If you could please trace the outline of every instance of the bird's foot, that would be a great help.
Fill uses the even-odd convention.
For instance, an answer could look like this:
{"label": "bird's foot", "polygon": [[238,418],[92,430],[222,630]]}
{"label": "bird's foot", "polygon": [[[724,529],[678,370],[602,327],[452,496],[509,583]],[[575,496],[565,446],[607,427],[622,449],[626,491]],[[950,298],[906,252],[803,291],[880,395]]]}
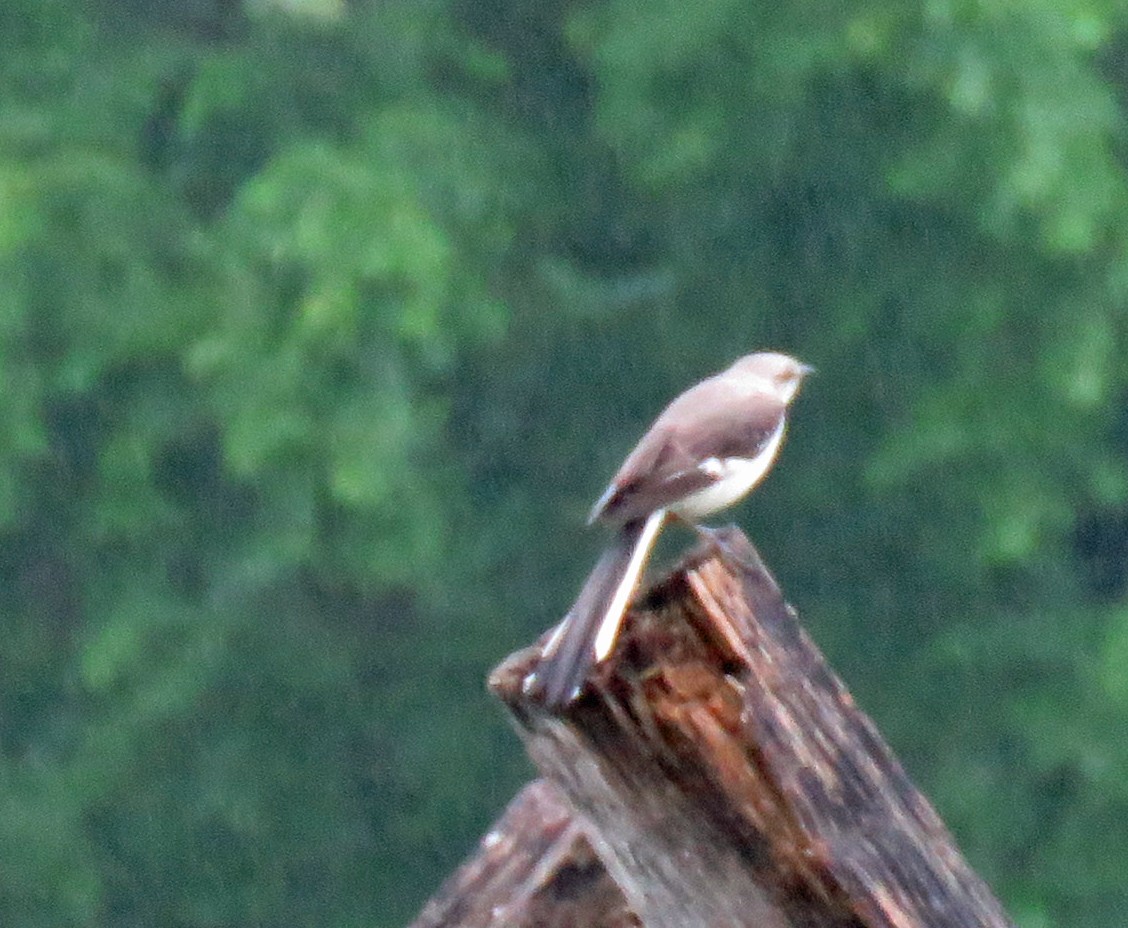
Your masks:
{"label": "bird's foot", "polygon": [[752,567],[754,554],[750,549],[746,541],[736,528],[729,526],[717,528],[693,523],[693,528],[701,540],[718,555],[724,559],[747,568]]}

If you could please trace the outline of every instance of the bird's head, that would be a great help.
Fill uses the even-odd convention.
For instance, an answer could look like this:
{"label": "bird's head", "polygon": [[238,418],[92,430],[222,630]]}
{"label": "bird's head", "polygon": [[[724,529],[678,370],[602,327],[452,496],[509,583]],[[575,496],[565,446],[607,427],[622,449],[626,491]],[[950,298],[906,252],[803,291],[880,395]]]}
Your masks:
{"label": "bird's head", "polygon": [[786,354],[775,352],[759,352],[742,357],[733,364],[730,370],[746,379],[755,390],[773,395],[785,404],[790,403],[797,393],[805,377],[814,372],[814,368]]}

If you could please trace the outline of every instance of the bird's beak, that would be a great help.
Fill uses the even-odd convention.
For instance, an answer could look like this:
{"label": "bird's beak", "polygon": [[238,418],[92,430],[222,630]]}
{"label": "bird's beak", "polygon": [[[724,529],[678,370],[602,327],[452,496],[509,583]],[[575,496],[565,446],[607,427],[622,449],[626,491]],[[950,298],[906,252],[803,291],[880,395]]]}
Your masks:
{"label": "bird's beak", "polygon": [[816,368],[808,364],[800,363],[799,367],[801,374],[805,377],[817,373]]}

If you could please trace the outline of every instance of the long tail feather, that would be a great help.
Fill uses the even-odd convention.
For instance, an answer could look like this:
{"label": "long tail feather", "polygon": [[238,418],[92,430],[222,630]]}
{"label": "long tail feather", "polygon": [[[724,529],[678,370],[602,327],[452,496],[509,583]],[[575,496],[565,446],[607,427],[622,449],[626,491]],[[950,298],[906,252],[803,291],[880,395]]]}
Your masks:
{"label": "long tail feather", "polygon": [[535,689],[546,706],[556,708],[566,705],[582,686],[593,666],[610,653],[626,610],[639,581],[665,518],[665,512],[659,509],[644,520],[627,523],[603,553],[587,579],[575,603],[546,645],[541,661],[535,673]]}

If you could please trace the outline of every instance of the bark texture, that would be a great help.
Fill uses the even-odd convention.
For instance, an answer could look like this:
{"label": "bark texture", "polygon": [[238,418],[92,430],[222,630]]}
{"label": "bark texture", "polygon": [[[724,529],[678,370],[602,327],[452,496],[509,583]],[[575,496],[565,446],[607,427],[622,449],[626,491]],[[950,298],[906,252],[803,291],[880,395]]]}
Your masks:
{"label": "bark texture", "polygon": [[[490,685],[509,710],[531,758],[559,794],[519,823],[510,809],[499,828],[526,829],[530,848],[512,865],[478,863],[478,868],[524,868],[537,878],[514,884],[519,893],[539,892],[555,906],[560,898],[542,894],[560,865],[553,841],[592,850],[584,892],[607,899],[595,875],[599,861],[621,894],[605,915],[573,906],[563,921],[509,921],[505,924],[596,925],[605,917],[637,920],[648,928],[820,928],[826,926],[877,928],[1001,928],[1012,925],[984,882],[970,869],[928,801],[916,790],[869,719],[860,711],[801,627],[747,538],[731,529],[704,546],[633,606],[616,651],[592,676],[579,698],[562,709],[547,709],[528,682],[539,661],[536,647],[513,655],[494,672]],[[456,877],[443,892],[472,896],[491,881]],[[491,924],[469,919],[416,925]],[[516,897],[509,903],[526,913],[528,905]]]}
{"label": "bark texture", "polygon": [[432,898],[409,928],[618,928],[638,928],[642,923],[627,909],[624,897],[594,854],[582,828],[574,820],[569,809],[552,784],[539,779],[524,787],[489,833],[482,839],[473,857],[455,872]]}

